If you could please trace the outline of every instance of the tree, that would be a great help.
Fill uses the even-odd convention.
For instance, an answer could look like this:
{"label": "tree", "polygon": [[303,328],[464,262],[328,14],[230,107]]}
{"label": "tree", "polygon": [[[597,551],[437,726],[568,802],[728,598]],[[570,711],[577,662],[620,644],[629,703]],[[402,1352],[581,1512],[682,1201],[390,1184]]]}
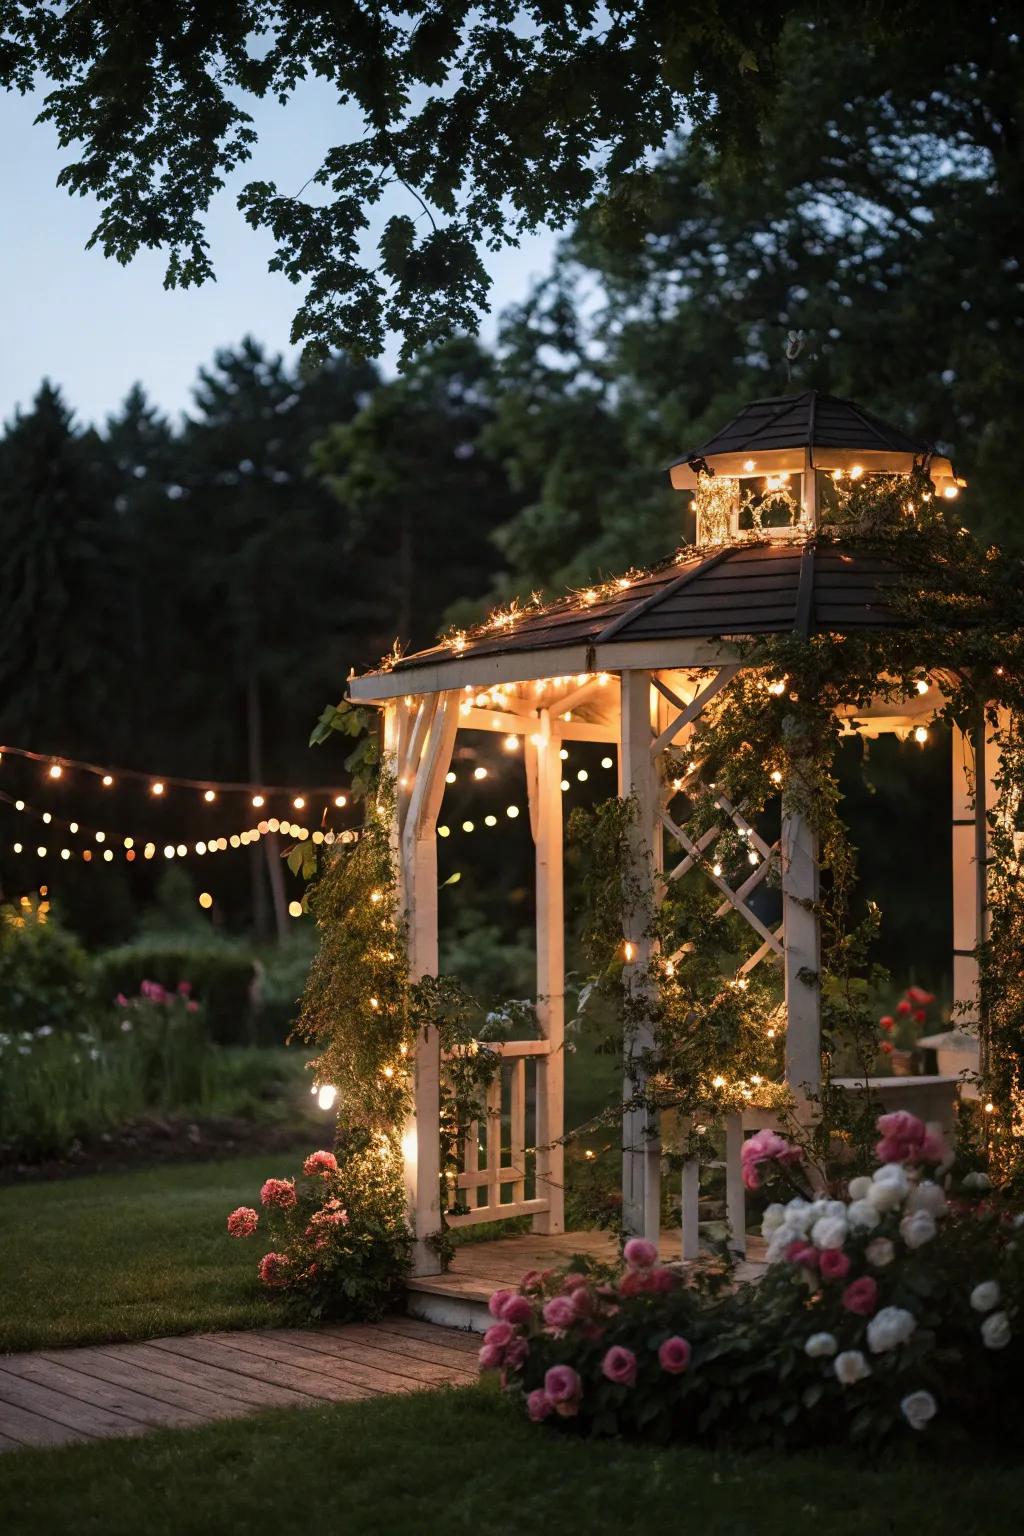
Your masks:
{"label": "tree", "polygon": [[[637,0],[608,9],[589,0],[551,5],[500,0],[394,0],[390,6],[309,4],[298,0],[218,0],[198,9],[188,0],[141,8],[115,0],[83,0],[71,8],[51,0],[7,0],[0,46],[0,82],[25,91],[39,74],[54,82],[41,115],[76,152],[60,176],[70,191],[97,196],[103,211],[91,241],[123,263],[144,247],[168,251],[167,285],[198,284],[213,275],[202,217],[225,177],[252,157],[256,136],[245,102],[270,96],[284,102],[310,76],[328,80],[361,124],[350,140],[330,149],[310,179],[308,198],[257,179],[243,188],[238,202],[253,228],[270,230],[278,244],[271,267],[308,286],[292,332],[321,355],[334,348],[375,356],[389,327],[402,331],[406,361],[422,345],[475,325],[489,286],[480,250],[500,248],[542,224],[563,228],[588,207],[599,207],[609,224],[632,220],[649,199],[648,160],[685,121],[713,151],[749,162],[774,95],[776,51],[786,22],[808,25],[841,8],[798,0]],[[891,38],[925,24],[940,35],[934,6],[907,1],[855,7],[861,37]],[[372,215],[390,188],[405,194],[409,207],[386,218],[371,256],[364,251]]]}

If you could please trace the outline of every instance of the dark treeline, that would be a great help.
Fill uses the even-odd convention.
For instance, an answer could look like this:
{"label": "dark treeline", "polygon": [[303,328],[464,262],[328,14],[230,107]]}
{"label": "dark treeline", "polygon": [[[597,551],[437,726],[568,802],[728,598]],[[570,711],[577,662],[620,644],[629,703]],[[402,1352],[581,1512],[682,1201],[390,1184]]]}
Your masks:
{"label": "dark treeline", "polygon": [[[1007,544],[1020,544],[1016,416],[1024,358],[1021,48],[994,26],[965,22],[963,36],[934,35],[881,52],[832,30],[793,33],[759,166],[724,177],[698,142],[682,141],[565,241],[552,272],[525,304],[504,315],[495,348],[457,337],[393,380],[343,358],[315,371],[284,364],[249,340],[200,371],[192,410],[178,426],[164,419],[139,385],[103,426],[81,428],[56,385],[45,384],[0,439],[0,740],[167,773],[310,783],[340,770],[305,745],[322,704],[340,696],[348,668],[370,666],[395,640],[427,644],[446,618],[470,618],[496,598],[583,581],[667,554],[688,530],[684,504],[668,490],[662,467],[753,397],[812,384],[856,399],[941,444],[970,483],[964,518]],[[946,839],[941,767],[904,768],[876,749],[879,779],[923,775],[930,820],[910,829],[939,880]],[[894,843],[864,852],[873,880],[895,890],[905,856]],[[0,880],[15,888],[4,836]]]}

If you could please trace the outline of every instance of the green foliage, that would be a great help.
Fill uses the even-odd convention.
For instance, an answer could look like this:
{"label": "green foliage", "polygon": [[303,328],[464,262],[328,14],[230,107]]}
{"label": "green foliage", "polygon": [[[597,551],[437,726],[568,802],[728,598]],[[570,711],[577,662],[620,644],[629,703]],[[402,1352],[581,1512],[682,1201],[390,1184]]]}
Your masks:
{"label": "green foliage", "polygon": [[25,897],[18,906],[0,906],[0,1033],[86,1030],[96,1015],[97,995],[94,969],[83,947],[51,916],[47,904],[34,903]]}
{"label": "green foliage", "polygon": [[192,939],[156,936],[100,953],[96,958],[97,988],[106,1003],[112,1004],[116,995],[136,993],[144,981],[155,981],[172,992],[183,982],[191,984],[195,998],[202,1004],[211,1040],[223,1044],[243,1044],[273,1038],[260,1021],[257,963],[249,946],[213,941],[206,937]]}

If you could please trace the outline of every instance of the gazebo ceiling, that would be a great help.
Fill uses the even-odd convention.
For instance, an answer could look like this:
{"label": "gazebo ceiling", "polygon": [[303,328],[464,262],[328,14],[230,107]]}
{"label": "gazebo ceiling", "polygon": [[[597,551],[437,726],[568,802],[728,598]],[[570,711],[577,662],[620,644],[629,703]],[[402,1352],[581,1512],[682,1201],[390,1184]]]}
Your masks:
{"label": "gazebo ceiling", "polygon": [[859,464],[865,472],[907,473],[917,464],[926,465],[938,489],[954,483],[950,460],[937,454],[934,445],[903,432],[852,401],[810,390],[795,395],[774,397],[752,402],[703,445],[690,451],[670,466],[671,484],[677,489],[691,489],[697,484],[697,473],[704,467],[718,474],[743,478],[811,469],[848,470]]}
{"label": "gazebo ceiling", "polygon": [[[842,546],[749,541],[690,556],[686,551],[649,573],[510,617],[500,614],[488,628],[398,659],[389,669],[350,680],[351,697],[364,700],[455,687],[465,682],[500,678],[509,681],[565,672],[615,670],[625,664],[625,652],[649,652],[651,665],[683,664],[692,650],[692,665],[713,657],[714,649],[700,643],[760,634],[838,632],[891,626],[899,622],[887,605],[886,596],[899,577],[896,568],[877,556],[846,550]],[[500,667],[471,665],[501,662]]]}

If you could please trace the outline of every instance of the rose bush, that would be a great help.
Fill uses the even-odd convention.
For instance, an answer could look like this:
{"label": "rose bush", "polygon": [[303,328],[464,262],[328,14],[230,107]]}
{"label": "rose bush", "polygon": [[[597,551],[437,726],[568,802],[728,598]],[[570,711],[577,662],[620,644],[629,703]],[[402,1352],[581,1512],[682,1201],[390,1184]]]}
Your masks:
{"label": "rose bush", "polygon": [[241,1206],[227,1217],[227,1234],[241,1240],[263,1235],[272,1246],[256,1266],[262,1286],[293,1301],[297,1313],[310,1320],[374,1318],[401,1304],[410,1256],[410,1237],[401,1190],[396,1191],[390,1163],[383,1148],[363,1137],[349,1138],[340,1157],[327,1150],[315,1151],[304,1160],[301,1176],[266,1179],[259,1193],[259,1208]]}
{"label": "rose bush", "polygon": [[763,1220],[768,1264],[758,1281],[724,1286],[710,1272],[662,1264],[652,1243],[627,1242],[621,1271],[576,1262],[570,1272],[530,1273],[515,1291],[496,1292],[489,1307],[496,1321],[485,1337],[480,1364],[500,1370],[505,1390],[521,1399],[532,1420],[590,1433],[704,1439],[738,1445],[815,1445],[854,1440],[878,1449],[900,1435],[981,1435],[1002,1443],[1024,1440],[1020,1418],[998,1406],[1014,1399],[1024,1357],[1024,1218],[993,1195],[990,1182],[974,1173],[958,1176],[943,1144],[917,1118],[901,1112],[878,1120],[880,1162],[871,1176],[852,1179],[840,1199],[809,1191],[791,1195],[799,1154],[781,1138],[761,1136],[744,1165],[759,1186],[780,1175],[790,1198],[768,1205]]}

